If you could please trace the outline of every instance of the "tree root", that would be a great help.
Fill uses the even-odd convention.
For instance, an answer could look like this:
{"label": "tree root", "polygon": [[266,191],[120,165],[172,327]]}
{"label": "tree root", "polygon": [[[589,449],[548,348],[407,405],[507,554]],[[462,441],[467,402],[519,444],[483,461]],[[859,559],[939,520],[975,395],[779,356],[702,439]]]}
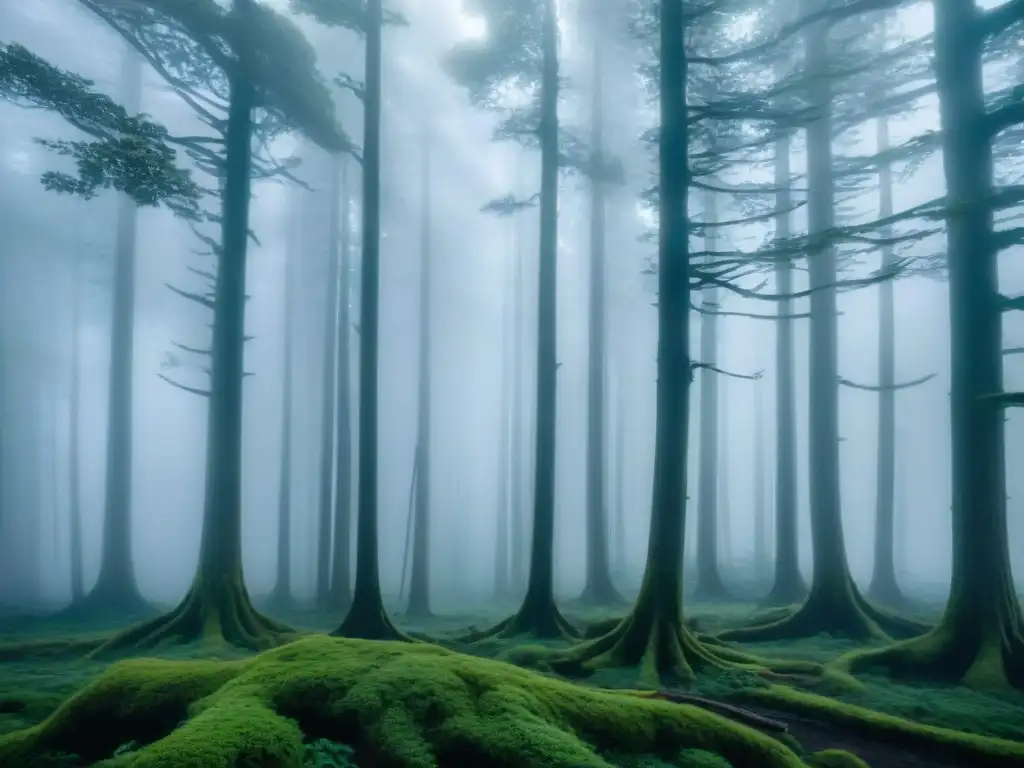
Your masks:
{"label": "tree root", "polygon": [[602,668],[639,668],[639,682],[646,687],[689,687],[696,681],[696,671],[705,670],[725,671],[746,670],[756,674],[770,671],[783,676],[787,674],[810,675],[823,672],[821,665],[799,662],[774,663],[719,643],[705,643],[678,618],[663,617],[639,602],[633,612],[611,631],[600,637],[583,642],[569,649],[554,651],[546,658],[552,671],[570,677],[584,677]]}
{"label": "tree root", "polygon": [[578,640],[582,635],[561,613],[553,600],[535,600],[528,594],[517,614],[502,621],[489,629],[471,632],[456,639],[458,643],[473,643],[493,639],[508,639],[526,636],[540,639]]}
{"label": "tree root", "polygon": [[404,633],[395,626],[388,615],[378,593],[367,592],[366,596],[357,595],[339,627],[329,634],[334,637],[338,637],[382,641],[415,642],[414,638]]}
{"label": "tree root", "polygon": [[695,695],[658,691],[647,695],[645,698],[664,700],[676,703],[697,706],[746,725],[780,734],[788,734],[788,726],[784,723],[734,705]]}
{"label": "tree root", "polygon": [[840,657],[834,664],[836,668],[851,674],[880,669],[897,679],[934,680],[951,683],[962,683],[979,689],[1002,690],[1009,688],[1024,689],[1024,634],[1020,629],[1000,632],[983,632],[974,627],[956,627],[944,622],[928,633],[878,649],[858,650]]}
{"label": "tree root", "polygon": [[147,650],[170,644],[187,644],[195,642],[222,642],[234,647],[257,651],[268,649],[298,636],[294,630],[262,615],[255,610],[240,577],[209,583],[198,576],[183,601],[171,612],[137,624],[119,633],[91,653],[89,657],[100,658]]}
{"label": "tree root", "polygon": [[850,584],[848,593],[842,600],[832,600],[822,592],[813,592],[802,605],[779,614],[766,615],[763,623],[751,624],[718,633],[718,639],[731,642],[767,642],[808,637],[824,633],[864,640],[887,640],[917,636],[928,631],[931,625],[909,618],[900,616],[872,605],[862,597],[854,585]]}

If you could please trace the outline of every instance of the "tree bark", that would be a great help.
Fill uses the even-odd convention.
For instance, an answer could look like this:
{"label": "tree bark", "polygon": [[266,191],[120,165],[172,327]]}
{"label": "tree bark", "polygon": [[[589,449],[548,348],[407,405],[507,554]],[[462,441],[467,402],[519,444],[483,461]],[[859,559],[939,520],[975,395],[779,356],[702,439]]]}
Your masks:
{"label": "tree bark", "polygon": [[340,612],[348,609],[351,599],[351,542],[353,469],[351,416],[352,402],[350,362],[351,318],[350,306],[351,290],[351,196],[349,181],[349,160],[343,156],[340,161],[340,200],[341,208],[339,294],[336,337],[337,343],[337,379],[334,517],[334,528],[330,598],[330,610]]}
{"label": "tree bark", "polygon": [[352,602],[342,623],[332,635],[370,639],[404,639],[385,612],[379,577],[378,487],[378,394],[379,320],[381,124],[382,0],[368,0],[365,58],[362,222],[361,299],[358,448],[359,466],[356,547],[356,576]]}
{"label": "tree bark", "polygon": [[407,613],[410,618],[420,619],[429,618],[432,614],[430,606],[430,539],[431,473],[430,464],[431,442],[431,414],[432,396],[431,385],[432,283],[431,156],[429,126],[424,131],[422,151],[422,204],[420,242],[421,253],[419,338],[418,407],[417,472],[410,586]]}
{"label": "tree bark", "polygon": [[523,328],[525,316],[525,281],[523,261],[524,255],[522,246],[523,214],[519,214],[514,225],[515,243],[514,248],[512,360],[512,383],[511,438],[512,450],[510,464],[511,483],[510,496],[510,566],[512,591],[515,596],[522,595],[526,581],[525,531],[524,527],[526,475],[525,470],[527,450],[524,431],[526,413],[524,398],[524,335]]}
{"label": "tree bark", "polygon": [[754,384],[754,437],[755,443],[754,454],[754,572],[759,584],[769,577],[768,527],[768,513],[766,481],[763,393],[761,381]]}

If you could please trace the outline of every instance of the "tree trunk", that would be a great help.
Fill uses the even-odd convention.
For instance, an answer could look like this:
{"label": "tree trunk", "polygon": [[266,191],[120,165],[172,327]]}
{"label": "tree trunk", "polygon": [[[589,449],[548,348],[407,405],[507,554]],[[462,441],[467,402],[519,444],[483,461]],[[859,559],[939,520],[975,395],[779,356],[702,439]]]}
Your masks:
{"label": "tree trunk", "polygon": [[591,203],[590,214],[590,260],[589,337],[586,470],[586,549],[587,553],[586,580],[581,601],[594,605],[615,605],[625,602],[614,587],[610,572],[606,489],[605,388],[606,366],[606,253],[605,240],[606,218],[606,188],[599,172],[605,161],[603,143],[603,101],[604,59],[602,42],[599,37],[593,43],[592,66],[591,144],[593,162],[597,171],[590,180]]}
{"label": "tree trunk", "polygon": [[542,36],[543,64],[541,91],[541,115],[539,132],[541,152],[540,233],[539,262],[536,390],[537,394],[534,470],[534,499],[529,572],[526,594],[518,613],[483,632],[470,634],[465,640],[473,641],[494,636],[509,637],[528,635],[538,638],[574,637],[578,633],[561,615],[554,601],[554,559],[556,398],[557,390],[557,239],[559,139],[558,106],[559,80],[557,12],[555,0],[545,0]]}
{"label": "tree trunk", "polygon": [[[696,577],[695,598],[702,600],[716,600],[724,598],[727,592],[721,577],[718,558],[719,544],[719,470],[718,463],[720,434],[719,423],[720,410],[719,406],[717,373],[705,366],[700,372],[700,405],[699,422],[700,434],[699,475],[697,506]],[[702,307],[706,312],[701,315],[700,362],[707,366],[716,366],[718,351],[718,318],[712,313],[718,311],[718,289],[712,285],[702,290]],[[715,203],[711,194],[704,194],[704,215],[707,222],[712,224],[716,220]],[[704,237],[705,249],[712,253],[716,246],[715,228],[709,227]]]}
{"label": "tree trunk", "polygon": [[624,460],[625,456],[625,405],[626,401],[622,377],[616,377],[614,458],[615,456],[614,473],[615,501],[614,505],[615,515],[615,531],[614,570],[620,574],[620,579],[625,575],[626,565],[625,490]]}
{"label": "tree trunk", "polygon": [[81,390],[81,294],[83,286],[81,253],[75,256],[71,316],[71,359],[70,368],[68,441],[69,439],[68,459],[70,576],[72,605],[80,603],[85,595],[84,585],[81,498],[80,428]]}
{"label": "tree trunk", "polygon": [[320,451],[319,532],[317,546],[316,604],[319,610],[326,612],[329,602],[334,501],[335,439],[336,377],[338,286],[341,191],[340,176],[340,155],[332,154],[330,161],[330,184],[329,191],[327,281],[324,333]]}
{"label": "tree trunk", "polygon": [[[206,488],[199,558],[194,581],[187,595],[173,612],[128,629],[99,649],[100,655],[128,648],[150,648],[169,639],[186,642],[209,640],[257,650],[271,646],[291,631],[254,611],[244,582],[241,537],[242,441],[247,246],[249,234],[252,116],[257,98],[252,84],[245,76],[245,52],[243,48],[237,70],[229,74],[229,101],[226,131],[221,223],[222,243],[215,285],[207,443]],[[248,14],[253,0],[235,0],[232,14]]]}
{"label": "tree trunk", "polygon": [[[800,572],[798,553],[798,525],[796,396],[794,376],[794,301],[786,299],[779,302],[776,323],[776,367],[777,373],[776,396],[775,541],[774,583],[765,603],[773,605],[787,605],[799,602],[806,594],[806,586]],[[790,135],[783,135],[775,142],[775,186],[776,190],[775,233],[778,242],[790,237],[790,212],[792,208],[790,161]],[[775,267],[776,292],[785,295],[793,292],[793,264],[780,258]]]}
{"label": "tree trunk", "polygon": [[[868,590],[869,597],[883,604],[897,606],[903,604],[903,596],[896,577],[894,551],[895,497],[895,358],[894,287],[892,279],[879,283],[879,307],[878,346],[879,400],[875,538],[873,575]],[[891,167],[888,161],[883,159],[879,166],[879,218],[885,219],[893,215],[892,187],[893,183]],[[882,153],[889,149],[888,119],[884,116],[877,119],[877,152]],[[896,262],[892,245],[882,245],[881,270],[891,270]],[[882,238],[891,237],[892,227],[883,227]]]}
{"label": "tree trunk", "polygon": [[1004,413],[986,397],[1002,391],[1002,315],[998,279],[998,248],[993,236],[993,162],[990,127],[986,120],[981,59],[985,40],[979,21],[982,17],[973,0],[935,0],[935,62],[947,197],[947,231],[950,307],[953,564],[951,590],[943,618],[931,633],[915,640],[854,658],[853,669],[885,665],[898,676],[928,677],[965,682],[975,687],[1024,687],[1024,620],[1012,580],[1007,531]]}
{"label": "tree trunk", "polygon": [[[144,614],[150,609],[137,589],[131,553],[132,539],[133,373],[137,210],[134,200],[123,194],[119,200],[113,277],[113,301],[111,329],[105,484],[105,505],[101,544],[100,572],[97,581],[81,605],[88,610],[130,615]],[[139,111],[142,91],[142,60],[134,51],[125,49],[122,66],[122,103],[130,115]]]}
{"label": "tree trunk", "polygon": [[352,603],[343,621],[333,635],[371,639],[404,639],[385,612],[379,576],[378,495],[378,408],[380,205],[382,0],[368,0],[365,59],[362,222],[361,299],[358,450],[359,464],[355,585]]}
{"label": "tree trunk", "polygon": [[[512,595],[512,585],[510,567],[510,492],[511,456],[514,449],[511,443],[513,410],[511,403],[512,377],[518,375],[512,364],[513,355],[512,344],[514,336],[512,327],[514,296],[514,280],[511,291],[506,288],[503,292],[502,312],[501,381],[500,400],[498,489],[495,546],[495,565],[494,596],[496,600],[508,600]],[[518,255],[513,246],[510,250],[511,258],[506,269],[506,278],[515,270],[514,262]]]}
{"label": "tree trunk", "polygon": [[718,525],[718,552],[719,572],[731,565],[732,545],[731,509],[729,449],[729,381],[724,377],[720,383],[720,411],[719,428],[720,432],[717,477],[719,488]]}
{"label": "tree trunk", "polygon": [[340,612],[347,610],[351,600],[351,554],[352,452],[351,417],[352,401],[350,365],[351,314],[350,309],[351,287],[351,196],[349,184],[349,161],[342,155],[340,173],[340,197],[341,209],[339,289],[337,332],[337,360],[336,445],[334,530],[330,600],[330,610]]}
{"label": "tree trunk", "polygon": [[430,606],[430,536],[431,474],[430,465],[431,443],[431,362],[432,306],[431,189],[430,141],[429,128],[424,128],[422,153],[422,215],[420,239],[421,255],[419,339],[418,406],[417,473],[410,587],[407,614],[410,618],[420,619],[429,618],[432,614]]}
{"label": "tree trunk", "polygon": [[[809,248],[808,253],[810,295],[809,406],[810,501],[814,572],[808,597],[800,608],[779,620],[720,633],[722,639],[773,640],[826,633],[860,639],[887,637],[886,632],[917,635],[924,625],[880,612],[865,601],[849,574],[842,523],[840,483],[836,258],[834,248],[827,240],[834,223],[834,183],[832,163],[831,103],[827,25],[820,22],[810,25],[805,34],[805,55],[810,101],[817,113],[807,127]],[[804,13],[815,10],[818,0],[804,0]]]}
{"label": "tree trunk", "polygon": [[755,442],[754,453],[754,546],[754,574],[760,585],[769,575],[768,528],[768,516],[765,457],[764,412],[762,400],[763,391],[761,381],[754,384],[754,438]]}
{"label": "tree trunk", "polygon": [[525,538],[524,521],[525,513],[524,492],[526,485],[526,475],[524,468],[526,453],[526,443],[524,437],[525,414],[524,389],[524,337],[523,329],[525,312],[524,303],[525,299],[522,237],[524,213],[516,217],[515,232],[513,291],[512,373],[511,442],[512,448],[510,464],[511,483],[510,496],[510,565],[512,592],[517,596],[521,596],[525,587],[526,575]]}
{"label": "tree trunk", "polygon": [[277,576],[270,603],[277,609],[288,609],[294,606],[291,579],[292,480],[293,418],[295,273],[297,256],[295,246],[295,220],[297,191],[292,191],[291,196],[285,258],[283,317],[282,384],[280,470],[278,507]]}

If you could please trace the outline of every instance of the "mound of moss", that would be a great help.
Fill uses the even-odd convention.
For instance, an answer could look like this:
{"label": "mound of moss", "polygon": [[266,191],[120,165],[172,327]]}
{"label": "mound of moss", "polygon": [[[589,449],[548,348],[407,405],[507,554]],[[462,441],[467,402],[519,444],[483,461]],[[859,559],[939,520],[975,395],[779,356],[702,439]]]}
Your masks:
{"label": "mound of moss", "polygon": [[426,644],[383,643],[313,636],[243,661],[130,660],[115,665],[69,700],[40,725],[0,737],[0,768],[40,765],[59,755],[77,755],[82,766],[101,762],[105,768],[230,768],[300,768],[308,759],[308,746],[320,739],[352,747],[352,763],[387,768],[427,768],[478,765],[494,768],[615,768],[621,756],[649,757],[677,767],[693,765],[694,750],[721,757],[719,764],[740,768],[804,768],[796,753],[770,737],[697,708],[585,688],[496,661],[468,656]]}

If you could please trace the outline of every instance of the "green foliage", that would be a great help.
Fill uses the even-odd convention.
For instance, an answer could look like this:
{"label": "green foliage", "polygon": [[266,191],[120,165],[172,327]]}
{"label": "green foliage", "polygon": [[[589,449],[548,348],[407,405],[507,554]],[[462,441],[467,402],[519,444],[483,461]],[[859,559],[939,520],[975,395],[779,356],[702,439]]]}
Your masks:
{"label": "green foliage", "polygon": [[318,739],[306,745],[303,767],[308,768],[357,768],[354,759],[354,751],[346,745],[337,743],[326,739]]}
{"label": "green foliage", "polygon": [[19,106],[53,111],[92,139],[81,141],[63,141],[39,140],[41,144],[74,161],[78,172],[77,176],[55,171],[44,173],[41,181],[47,189],[91,198],[104,189],[115,189],[129,195],[140,205],[153,206],[163,204],[180,215],[192,218],[197,216],[200,190],[192,181],[189,172],[176,166],[177,153],[165,128],[142,115],[133,116],[107,96],[93,90],[93,82],[51,64],[19,44],[0,44],[0,97]]}
{"label": "green foliage", "polygon": [[[317,69],[315,52],[298,27],[283,15],[261,3],[246,3],[238,14],[215,0],[182,0],[170,4],[161,0],[136,0],[130,4],[115,0],[78,0],[133,45],[165,81],[186,98],[198,117],[211,127],[221,132],[228,98],[228,79],[235,74],[249,78],[256,89],[259,112],[256,122],[258,140],[265,142],[286,131],[299,131],[328,151],[352,151],[352,143],[337,121],[330,88]],[[191,144],[190,152],[208,158],[209,153]]]}
{"label": "green foliage", "polygon": [[[338,27],[355,32],[361,36],[365,35],[368,23],[368,17],[366,0],[291,0],[290,4],[293,12],[310,16],[326,26]],[[383,21],[385,25],[406,26],[408,22],[403,15],[385,8],[383,12]]]}

